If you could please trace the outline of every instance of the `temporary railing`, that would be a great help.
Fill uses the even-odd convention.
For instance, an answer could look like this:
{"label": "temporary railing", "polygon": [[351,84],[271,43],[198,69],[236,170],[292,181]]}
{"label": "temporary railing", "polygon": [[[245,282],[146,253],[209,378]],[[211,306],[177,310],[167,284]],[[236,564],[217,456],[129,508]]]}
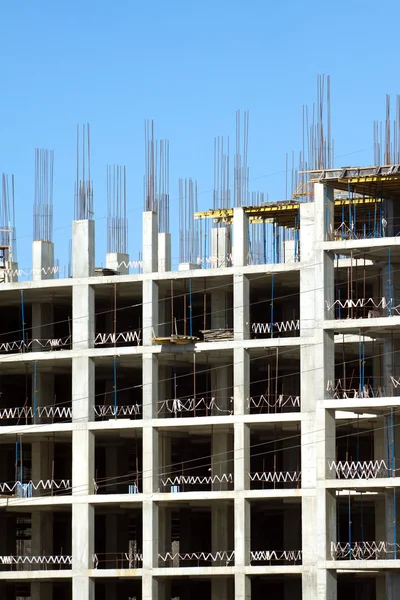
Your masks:
{"label": "temporary railing", "polygon": [[94,342],[95,346],[114,345],[128,344],[131,345],[140,345],[141,341],[141,329],[137,330],[133,330],[124,332],[116,333],[98,333],[95,335]]}
{"label": "temporary railing", "polygon": [[373,460],[369,461],[328,461],[329,470],[336,472],[337,479],[372,479],[391,476],[388,466],[384,460]]}
{"label": "temporary railing", "polygon": [[72,567],[72,556],[68,555],[40,556],[17,556],[10,555],[6,556],[0,556],[0,570],[17,570],[15,571],[24,570],[42,570],[67,569]]}
{"label": "temporary railing", "polygon": [[355,542],[348,543],[340,542],[331,542],[331,554],[332,560],[390,560],[400,558],[400,544],[396,543],[391,543],[384,541],[366,541],[360,542]]}
{"label": "temporary railing", "polygon": [[228,409],[225,409],[218,406],[218,402],[215,398],[199,397],[200,398],[172,399],[163,400],[158,402],[159,406],[157,413],[158,414],[165,412],[172,414],[176,417],[182,414],[183,417],[187,413],[193,413],[193,416],[205,416],[221,414],[222,415],[229,415],[233,414],[233,397],[229,398],[229,402],[232,408]]}

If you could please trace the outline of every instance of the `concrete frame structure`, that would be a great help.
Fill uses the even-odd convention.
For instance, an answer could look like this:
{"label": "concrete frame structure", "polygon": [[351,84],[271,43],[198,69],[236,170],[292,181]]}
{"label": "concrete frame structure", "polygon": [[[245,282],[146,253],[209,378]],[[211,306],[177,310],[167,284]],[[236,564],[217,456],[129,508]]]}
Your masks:
{"label": "concrete frame structure", "polygon": [[[11,529],[5,515],[31,511],[32,545],[30,556],[60,555],[52,537],[53,518],[58,510],[70,510],[72,567],[67,569],[0,570],[0,597],[10,600],[17,594],[9,582],[29,582],[31,600],[54,600],[58,581],[66,585],[65,599],[92,600],[97,597],[96,582],[104,586],[98,598],[127,598],[117,588],[121,581],[137,582],[137,600],[172,600],[172,585],[188,577],[210,581],[211,600],[252,600],[257,578],[281,579],[280,598],[312,600],[337,600],[339,579],[350,573],[374,578],[374,591],[363,589],[366,600],[400,597],[400,562],[396,556],[365,560],[335,560],[331,545],[337,543],[339,494],[373,493],[376,540],[397,544],[394,512],[397,500],[386,492],[400,485],[397,477],[337,479],[329,464],[337,460],[337,423],[359,420],[358,414],[380,423],[400,401],[399,397],[386,396],[339,399],[330,397],[327,383],[335,381],[335,344],[358,344],[361,333],[385,347],[381,363],[375,367],[388,380],[399,375],[400,362],[395,352],[400,316],[336,320],[329,308],[335,301],[335,268],[348,268],[348,257],[360,248],[371,256],[367,268],[375,266],[385,272],[383,253],[390,247],[392,264],[400,263],[400,237],[347,241],[331,240],[334,206],[333,187],[315,183],[314,201],[300,207],[300,262],[248,266],[248,220],[243,208],[234,208],[232,266],[209,269],[194,268],[170,272],[170,240],[158,234],[156,213],[143,213],[143,274],[123,274],[119,264],[128,257],[110,256],[108,266],[122,274],[95,278],[94,221],[73,222],[73,278],[52,280],[51,275],[35,276],[34,281],[5,284],[0,291],[1,306],[6,307],[23,291],[32,304],[32,339],[53,338],[55,319],[52,294],[68,288],[72,299],[72,347],[55,352],[1,355],[0,367],[17,370],[23,364],[35,369],[34,392],[36,407],[52,406],[58,362],[69,361],[72,384],[72,419],[5,425],[0,428],[0,443],[6,444],[22,435],[32,446],[32,481],[54,480],[54,436],[65,436],[72,450],[71,473],[72,489],[62,496],[41,494],[31,497],[0,497],[0,518],[4,524],[1,556],[14,555]],[[155,342],[167,319],[160,299],[170,300],[164,289],[190,278],[202,288],[210,281],[211,329],[226,328],[226,295],[231,288],[233,331],[232,339],[173,347]],[[220,414],[214,410],[204,416],[166,418],[157,411],[167,379],[168,359],[178,356],[192,365],[203,354],[220,359],[210,376],[212,393]],[[292,390],[301,398],[300,411],[250,411],[252,361],[260,354],[278,351],[299,352],[300,388]],[[300,336],[253,338],[251,334],[252,287],[258,278],[275,277],[296,277],[299,306]],[[95,301],[100,289],[141,286],[141,346],[95,348]],[[95,420],[97,367],[117,355],[138,364],[142,377],[141,419],[121,419]],[[130,441],[139,433],[142,445],[142,477],[134,493],[104,493],[96,489],[96,436],[122,434]],[[206,492],[177,487],[169,492],[160,488],[160,476],[167,476],[172,462],[170,433],[196,435],[202,427],[210,439],[212,485]],[[296,472],[295,460],[289,452],[295,426],[300,433],[301,482],[297,485],[251,488],[252,436],[264,428],[282,432],[282,473]],[[97,568],[95,512],[106,511],[106,551],[129,553],[127,546],[117,547],[124,534],[120,516],[130,509],[141,511],[142,528],[139,566]],[[179,554],[199,552],[190,533],[190,509],[210,512],[211,536],[210,554],[229,553],[213,559],[209,566],[162,561],[159,556],[171,551],[170,511],[177,508],[183,528]],[[302,552],[300,561],[286,556],[258,566],[252,558],[252,512],[256,506],[279,502],[283,515],[282,547],[266,547],[259,552]],[[52,245],[34,242],[34,269],[51,266]],[[373,460],[385,457],[387,443],[379,425],[374,432]],[[115,468],[122,455],[110,450],[106,459],[111,489],[117,478]],[[39,372],[50,361],[55,371]],[[9,480],[7,467],[2,467],[2,481]],[[230,277],[231,287],[218,282]],[[222,479],[228,472],[233,479]]]}

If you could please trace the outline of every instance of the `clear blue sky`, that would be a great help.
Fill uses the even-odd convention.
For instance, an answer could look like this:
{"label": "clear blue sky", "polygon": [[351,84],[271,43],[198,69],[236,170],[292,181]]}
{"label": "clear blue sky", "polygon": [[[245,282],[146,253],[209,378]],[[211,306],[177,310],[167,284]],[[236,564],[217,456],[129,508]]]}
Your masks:
{"label": "clear blue sky", "polygon": [[76,124],[90,122],[92,134],[92,169],[95,193],[96,241],[96,265],[104,263],[106,246],[105,164],[125,164],[128,170],[129,252],[135,259],[140,245],[140,226],[143,196],[144,149],[143,122],[145,118],[155,119],[156,137],[170,139],[171,168],[170,173],[171,221],[175,219],[179,176],[198,179],[201,208],[212,206],[213,164],[213,136],[235,134],[235,109],[250,110],[249,162],[250,168],[250,190],[268,191],[270,200],[285,197],[285,154],[301,148],[302,106],[316,100],[316,74],[331,74],[333,134],[338,165],[373,163],[372,121],[385,118],[385,93],[400,93],[396,63],[398,51],[398,3],[391,0],[380,6],[371,0],[326,2],[289,0],[277,3],[266,0],[204,0],[200,2],[181,0],[140,2],[133,0],[57,0],[23,0],[2,3],[0,126],[0,171],[16,175],[18,253],[20,268],[31,267],[32,216],[35,146],[55,150],[54,235],[61,266],[67,264],[73,205]]}

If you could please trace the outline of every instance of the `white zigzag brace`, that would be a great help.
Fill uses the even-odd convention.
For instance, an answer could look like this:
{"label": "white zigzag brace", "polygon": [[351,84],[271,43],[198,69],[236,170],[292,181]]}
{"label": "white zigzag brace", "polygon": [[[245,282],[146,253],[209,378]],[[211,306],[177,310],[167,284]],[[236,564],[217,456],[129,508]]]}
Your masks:
{"label": "white zigzag brace", "polygon": [[331,542],[331,554],[332,560],[348,559],[361,560],[366,560],[370,559],[383,560],[394,558],[394,556],[400,557],[400,544],[396,544],[383,541],[368,541],[364,542],[342,543]]}
{"label": "white zigzag brace", "polygon": [[281,408],[285,406],[300,407],[300,396],[285,396],[281,394],[277,399],[268,398],[267,396],[261,395],[257,398],[253,397],[248,398],[248,408],[254,407],[255,408],[260,408],[265,406],[271,408]]}
{"label": "white zigzag brace", "polygon": [[28,277],[34,274],[41,274],[45,275],[52,274],[56,274],[60,272],[61,268],[57,265],[54,266],[38,268],[20,269],[7,269],[5,270],[8,275],[17,276],[24,276]]}
{"label": "white zigzag brace", "polygon": [[23,486],[27,486],[31,487],[35,491],[39,489],[48,490],[68,490],[72,489],[70,480],[62,480],[58,481],[52,480],[40,480],[36,483],[31,480],[25,484],[19,481],[11,484],[5,483],[0,483],[0,493],[13,493],[17,489]]}
{"label": "white zigzag brace", "polygon": [[158,554],[158,558],[164,562],[169,560],[173,561],[177,559],[184,561],[203,561],[214,562],[221,561],[228,563],[234,561],[235,552],[233,551],[230,552],[226,551],[218,551],[213,553],[211,552],[206,552],[180,553],[172,553],[168,552],[163,554]]}
{"label": "white zigzag brace", "polygon": [[384,388],[379,387],[375,390],[369,385],[365,384],[362,389],[351,388],[346,389],[342,387],[341,381],[340,379],[335,382],[334,386],[332,381],[328,380],[326,388],[326,391],[332,393],[334,399],[347,399],[368,398],[385,397],[385,392]]}
{"label": "white zigzag brace", "polygon": [[262,472],[248,473],[249,477],[252,482],[256,481],[268,483],[288,483],[297,482],[301,481],[301,472],[302,471],[298,472]]}
{"label": "white zigzag brace", "polygon": [[[233,414],[233,410],[228,410],[220,409],[216,403],[214,398],[209,399],[205,398],[193,399],[195,398],[189,398],[184,400],[176,399],[170,399],[158,402],[161,406],[156,414],[160,414],[165,408],[170,413],[177,414],[181,412],[192,412],[200,408],[205,409],[210,411],[215,408],[219,412],[229,415]],[[234,398],[230,398],[231,404]]]}
{"label": "white zigzag brace", "polygon": [[161,484],[165,487],[167,486],[188,485],[210,485],[216,483],[233,483],[233,476],[230,472],[229,474],[216,475],[212,476],[185,476],[183,475],[170,478],[170,477],[161,480]]}
{"label": "white zigzag brace", "polygon": [[296,331],[300,330],[300,320],[291,320],[289,321],[285,321],[273,323],[252,323],[251,329],[255,333],[265,334],[269,334],[273,331],[278,331],[279,333],[289,331]]}
{"label": "white zigzag brace", "polygon": [[100,417],[104,417],[108,416],[113,417],[118,417],[122,416],[124,417],[136,415],[140,415],[140,408],[138,404],[133,405],[120,406],[104,405],[97,405],[93,407],[96,416]]}
{"label": "white zigzag brace", "polygon": [[72,556],[64,556],[60,555],[54,556],[0,556],[0,565],[16,565],[20,564],[41,565],[72,565]]}
{"label": "white zigzag brace", "polygon": [[141,343],[141,330],[135,330],[133,331],[122,332],[117,334],[111,333],[97,333],[95,336],[94,343],[95,345],[116,344],[121,342],[126,343],[130,343],[138,345]]}
{"label": "white zigzag brace", "polygon": [[5,342],[0,344],[0,353],[15,352],[24,350],[28,351],[31,350],[34,345],[38,346],[40,348],[48,349],[52,349],[63,348],[71,345],[71,336],[64,338],[37,339],[33,339],[27,342],[22,340],[11,342]]}
{"label": "white zigzag brace", "polygon": [[337,478],[342,479],[372,479],[382,477],[389,477],[389,470],[385,461],[383,460],[375,460],[373,461],[329,461],[328,466],[331,471],[336,471]]}
{"label": "white zigzag brace", "polygon": [[[59,418],[72,419],[72,407],[46,406],[48,407],[38,407],[36,410],[36,415],[40,418]],[[0,419],[16,419],[27,418],[34,419],[34,412],[33,407],[14,407],[12,408],[6,408],[0,409]]]}
{"label": "white zigzag brace", "polygon": [[298,550],[288,551],[269,551],[250,551],[250,562],[265,561],[283,561],[300,562],[302,559],[302,551]]}
{"label": "white zigzag brace", "polygon": [[387,309],[393,311],[400,315],[400,305],[393,306],[393,298],[387,299],[383,297],[377,301],[372,298],[365,298],[337,300],[330,304],[327,300],[326,305],[328,311],[332,310],[332,308],[339,307],[343,309],[360,308],[366,308]]}
{"label": "white zigzag brace", "polygon": [[132,268],[137,269],[141,269],[144,263],[140,260],[133,260],[131,261],[123,261],[119,263],[118,262],[117,269],[119,269],[123,267],[127,269]]}

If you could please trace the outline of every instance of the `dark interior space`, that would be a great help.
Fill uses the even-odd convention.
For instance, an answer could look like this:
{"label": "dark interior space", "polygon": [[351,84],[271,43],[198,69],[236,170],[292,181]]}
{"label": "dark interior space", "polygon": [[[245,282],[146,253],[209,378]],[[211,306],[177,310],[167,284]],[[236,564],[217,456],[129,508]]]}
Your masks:
{"label": "dark interior space", "polygon": [[301,534],[301,503],[285,503],[281,501],[270,500],[268,501],[254,501],[251,506],[251,566],[265,566],[302,564],[300,552],[302,547]]}
{"label": "dark interior space", "polygon": [[265,351],[263,356],[251,358],[250,367],[250,389],[249,408],[250,414],[264,414],[300,411],[300,362],[298,353],[292,352],[289,358],[287,349],[280,352],[276,351]]}
{"label": "dark interior space", "polygon": [[100,569],[132,569],[141,568],[142,564],[143,541],[142,510],[131,506],[122,508],[115,507],[109,508],[96,507],[95,516],[95,568]]}
{"label": "dark interior space", "polygon": [[96,432],[95,447],[95,472],[96,494],[133,494],[142,492],[142,439],[139,431],[135,429],[126,433],[126,438],[122,432],[120,436],[113,435],[111,436],[102,436]]}
{"label": "dark interior space", "polygon": [[343,600],[376,600],[376,581],[375,577],[366,578],[352,575],[339,574],[337,578],[337,597]]}
{"label": "dark interior space", "polygon": [[163,457],[162,471],[159,483],[160,491],[173,493],[182,492],[200,492],[226,490],[233,489],[233,435],[222,431],[221,433],[228,436],[227,442],[229,450],[227,461],[222,462],[221,458],[212,459],[213,439],[216,444],[215,436],[218,436],[218,428],[215,428],[213,436],[209,435],[189,434],[185,432],[163,433],[166,442],[171,445],[171,453],[170,458],[166,453]]}
{"label": "dark interior space", "polygon": [[257,576],[251,577],[251,596],[252,600],[260,600],[266,598],[273,598],[273,600],[301,600],[302,596],[302,587],[301,576],[295,576],[285,575],[285,577],[267,576]]}
{"label": "dark interior space", "polygon": [[30,363],[16,368],[22,372],[8,374],[6,370],[0,371],[0,426],[23,425],[72,421],[72,379],[70,363],[61,362],[58,366],[46,371],[46,367]]}
{"label": "dark interior space", "polygon": [[300,335],[300,326],[299,321],[300,309],[299,278],[297,271],[283,275],[257,275],[250,279],[250,331],[252,339],[287,337],[296,337]]}
{"label": "dark interior space", "polygon": [[228,337],[232,337],[233,321],[233,292],[232,277],[218,278],[218,284],[206,279],[196,277],[192,279],[178,279],[159,283],[159,330],[158,335],[163,336],[177,335],[194,336],[202,341],[207,338],[203,332],[212,329],[219,329],[226,330]]}
{"label": "dark interior space", "polygon": [[96,600],[114,600],[114,598],[120,600],[142,600],[142,583],[141,579],[131,579],[124,581],[107,580],[99,581],[96,578],[95,585],[95,596]]}
{"label": "dark interior space", "polygon": [[95,286],[95,338],[94,343],[96,347],[120,347],[140,345],[142,342],[142,290],[141,283],[132,282],[124,284],[111,284]]}
{"label": "dark interior space", "polygon": [[278,425],[272,428],[252,427],[250,438],[251,453],[250,458],[250,489],[274,489],[301,488],[301,467],[300,424],[290,424],[286,426]]}
{"label": "dark interior space", "polygon": [[95,392],[94,408],[95,412],[95,420],[109,420],[115,418],[121,419],[121,418],[134,420],[141,419],[143,414],[142,397],[142,380],[141,357],[122,357],[114,358],[109,357],[100,359],[96,363]]}

